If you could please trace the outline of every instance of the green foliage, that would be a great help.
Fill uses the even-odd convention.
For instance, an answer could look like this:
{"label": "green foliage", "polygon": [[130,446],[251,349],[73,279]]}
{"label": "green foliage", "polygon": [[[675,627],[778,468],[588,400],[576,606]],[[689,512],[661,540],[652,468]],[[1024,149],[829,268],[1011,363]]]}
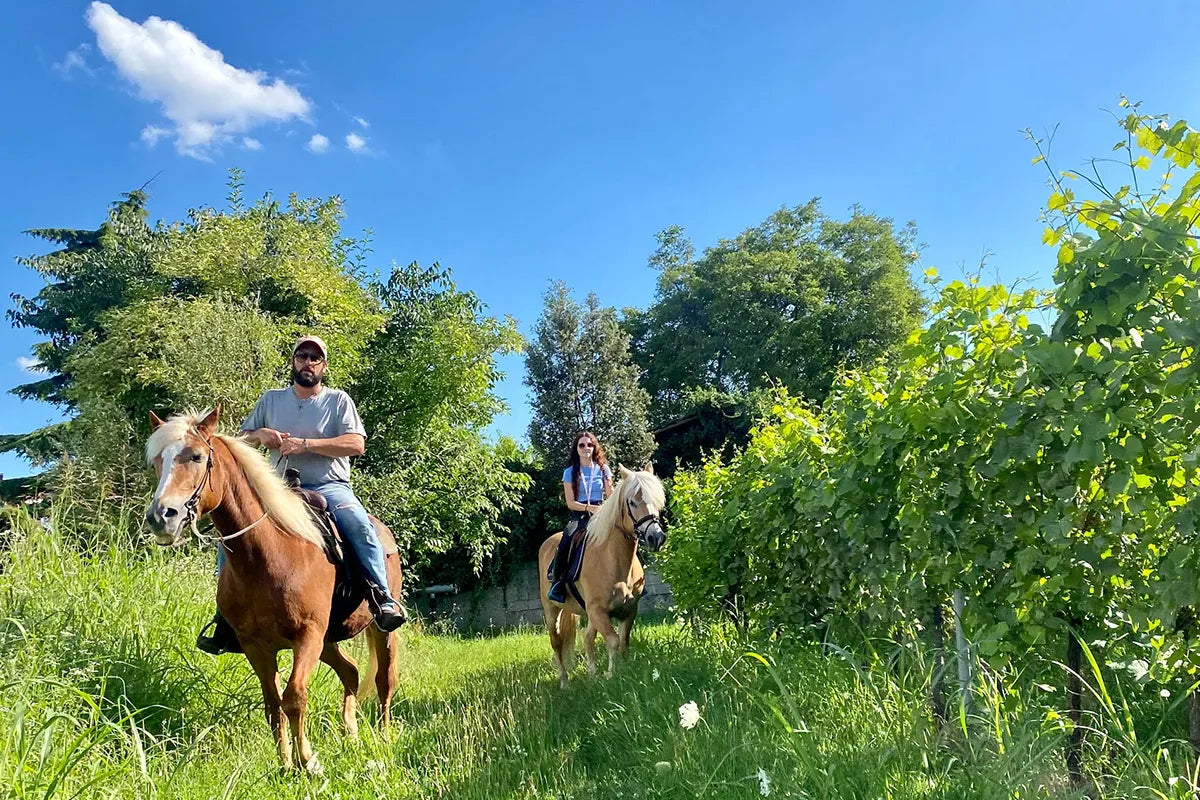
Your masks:
{"label": "green foliage", "polygon": [[545,294],[545,306],[526,354],[526,384],[532,391],[533,416],[529,431],[531,444],[545,458],[547,471],[561,473],[573,435],[584,429],[592,430],[606,449],[610,462],[640,465],[649,457],[654,445],[647,428],[648,396],[638,383],[638,369],[630,360],[628,335],[619,326],[615,309],[601,306],[595,294],[590,294],[583,308],[573,300],[565,283],[558,282]]}
{"label": "green foliage", "polygon": [[507,530],[499,523],[501,513],[515,509],[529,481],[526,475],[509,470],[491,448],[466,429],[434,433],[417,448],[407,451],[404,462],[386,471],[356,471],[353,486],[367,508],[390,524],[405,555],[409,581],[422,582],[436,557],[454,549],[457,559],[464,559],[473,573],[478,574],[485,558],[501,543]]}
{"label": "green foliage", "polygon": [[[66,363],[74,379],[66,394],[79,413],[78,422],[83,439],[90,442],[110,427],[104,407],[129,417],[146,410],[201,408],[221,403],[224,416],[235,424],[247,415],[263,391],[279,386],[286,363],[279,354],[291,344],[278,322],[256,306],[252,300],[200,297],[191,299],[169,296],[106,311],[101,320],[105,336],[93,345],[78,348]],[[141,430],[142,419],[133,417],[135,431]]]}
{"label": "green foliage", "polygon": [[[1200,597],[1200,552],[1194,532],[1200,445],[1200,396],[1193,358],[1200,340],[1197,244],[1200,192],[1196,158],[1200,135],[1134,112],[1122,120],[1131,173],[1137,178],[1145,158],[1170,157],[1167,179],[1183,187],[1173,195],[1166,184],[1145,192],[1136,183],[1114,190],[1092,179],[1098,200],[1079,199],[1054,172],[1046,241],[1059,249],[1053,296],[957,281],[943,287],[928,326],[912,335],[891,362],[844,375],[818,413],[782,394],[771,419],[756,429],[746,450],[726,464],[718,459],[674,481],[675,527],[662,566],[682,605],[708,615],[724,613],[770,628],[795,630],[843,614],[883,632],[916,627],[957,588],[967,593],[965,625],[985,656],[1002,661],[1031,651],[1052,657],[1073,631],[1113,663],[1134,664],[1144,680],[1196,673],[1197,657],[1188,642]],[[1042,317],[1055,319],[1051,331],[1030,321]]]}
{"label": "green foliage", "polygon": [[371,287],[388,321],[370,342],[366,356],[372,368],[362,374],[352,390],[371,436],[368,461],[374,471],[391,468],[427,438],[460,429],[478,431],[505,407],[492,391],[501,376],[495,364],[495,355],[519,352],[523,342],[511,317],[501,320],[483,315],[483,306],[472,293],[459,291],[447,271],[436,265],[424,269],[414,262],[404,267],[395,266],[386,282],[374,282]]}
{"label": "green foliage", "polygon": [[805,205],[782,209],[757,226],[707,249],[702,257],[695,260],[693,246],[677,226],[658,234],[659,247],[649,262],[659,273],[656,300],[646,312],[627,312],[624,324],[633,337],[635,360],[645,373],[644,383],[653,398],[653,418],[658,425],[682,412],[687,390],[702,386],[730,393],[743,393],[778,382],[793,392],[817,401],[823,399],[841,365],[866,366],[898,345],[919,322],[923,302],[908,273],[916,257],[914,228],[897,231],[891,221],[856,210],[845,222],[826,217],[814,199]]}
{"label": "green foliage", "polygon": [[562,530],[567,516],[562,497],[561,471],[550,472],[532,449],[521,445],[511,438],[502,436],[493,448],[494,457],[510,472],[519,475],[524,481],[523,488],[515,502],[502,510],[497,521],[498,527],[504,531],[504,541],[497,544],[480,564],[473,563],[465,550],[457,549],[430,566],[426,582],[455,583],[461,588],[482,588],[507,585],[517,572],[537,557],[538,548],[549,534]]}

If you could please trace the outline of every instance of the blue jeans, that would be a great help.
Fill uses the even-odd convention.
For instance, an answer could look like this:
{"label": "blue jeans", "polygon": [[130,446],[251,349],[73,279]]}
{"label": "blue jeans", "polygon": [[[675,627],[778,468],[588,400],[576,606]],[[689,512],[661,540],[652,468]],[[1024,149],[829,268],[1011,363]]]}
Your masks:
{"label": "blue jeans", "polygon": [[[364,507],[354,494],[349,484],[342,482],[331,482],[323,484],[306,485],[302,488],[315,491],[324,497],[340,531],[353,548],[363,568],[367,580],[380,590],[390,600],[395,600],[391,596],[386,574],[385,557],[381,543]],[[217,551],[218,572],[225,562],[224,547],[218,544]]]}

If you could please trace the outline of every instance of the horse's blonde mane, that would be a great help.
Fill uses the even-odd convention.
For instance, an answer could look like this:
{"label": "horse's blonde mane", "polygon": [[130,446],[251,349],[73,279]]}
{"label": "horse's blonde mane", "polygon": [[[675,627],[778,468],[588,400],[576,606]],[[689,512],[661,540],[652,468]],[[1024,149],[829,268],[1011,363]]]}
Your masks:
{"label": "horse's blonde mane", "polygon": [[660,480],[651,472],[633,471],[619,481],[613,493],[594,514],[588,525],[587,534],[594,544],[604,544],[614,531],[626,506],[626,501],[640,489],[644,502],[652,505],[661,513],[665,506],[665,494]]}
{"label": "horse's blonde mane", "polygon": [[[323,537],[313,522],[302,499],[289,489],[259,451],[239,438],[217,433],[216,437],[227,447],[244,474],[251,488],[276,526],[285,533],[323,547]],[[188,433],[195,430],[207,414],[200,412],[173,416],[153,432],[146,445],[147,462],[153,462],[170,444],[183,441]]]}

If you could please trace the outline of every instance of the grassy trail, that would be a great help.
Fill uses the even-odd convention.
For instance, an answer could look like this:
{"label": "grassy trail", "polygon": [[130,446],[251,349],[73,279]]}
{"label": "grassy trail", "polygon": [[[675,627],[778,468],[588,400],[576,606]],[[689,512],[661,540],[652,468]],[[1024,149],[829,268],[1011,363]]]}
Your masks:
{"label": "grassy trail", "polygon": [[[601,798],[761,798],[766,776],[771,797],[854,798],[1066,797],[1057,750],[1060,740],[1034,713],[1008,712],[996,728],[966,742],[929,724],[919,670],[857,665],[804,646],[777,655],[781,666],[770,669],[712,629],[697,633],[668,621],[636,627],[631,657],[612,680],[589,680],[578,667],[567,692],[558,690],[545,633],[529,630],[487,638],[462,638],[405,628],[394,729],[382,735],[374,724],[375,704],[366,705],[360,742],[344,742],[337,723],[340,687],[330,669],[320,666],[313,682],[310,729],[326,773],[321,777],[279,775],[255,679],[241,656],[208,657],[192,648],[195,631],[210,612],[213,592],[210,555],[110,548],[83,558],[56,534],[37,529],[10,538],[0,574],[0,797],[7,798]],[[1156,781],[1153,768],[1114,775],[1111,796],[1161,796],[1139,787]],[[679,706],[696,701],[702,720],[690,731],[679,724]],[[353,654],[363,663],[365,647],[357,643]]]}

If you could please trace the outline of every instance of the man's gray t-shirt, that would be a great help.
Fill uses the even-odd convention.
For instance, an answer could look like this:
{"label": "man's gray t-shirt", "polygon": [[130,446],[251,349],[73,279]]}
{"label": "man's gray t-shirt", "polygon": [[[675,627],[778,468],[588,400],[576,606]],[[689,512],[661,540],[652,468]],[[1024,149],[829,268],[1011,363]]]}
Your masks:
{"label": "man's gray t-shirt", "polygon": [[[343,391],[325,387],[312,398],[301,398],[290,387],[266,391],[241,427],[245,433],[265,427],[289,434],[291,438],[332,438],[349,433],[365,435],[365,429],[352,399]],[[301,483],[306,486],[338,481],[350,482],[350,465],[348,456],[336,458],[307,452],[290,455],[285,466],[299,470]],[[280,454],[276,450],[271,457],[277,469],[282,469]]]}

